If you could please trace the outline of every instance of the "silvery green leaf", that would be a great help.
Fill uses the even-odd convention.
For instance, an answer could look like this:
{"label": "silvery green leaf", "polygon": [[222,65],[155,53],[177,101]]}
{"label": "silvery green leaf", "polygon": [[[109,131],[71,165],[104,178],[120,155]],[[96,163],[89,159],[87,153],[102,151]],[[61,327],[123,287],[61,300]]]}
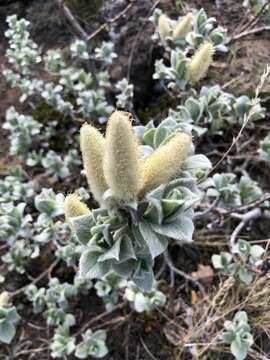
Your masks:
{"label": "silvery green leaf", "polygon": [[232,256],[230,253],[226,252],[221,252],[220,255],[218,255],[214,254],[212,257],[212,262],[215,269],[222,270],[226,270],[228,266],[232,260]]}
{"label": "silvery green leaf", "polygon": [[185,106],[188,110],[192,118],[195,123],[199,120],[202,114],[203,110],[203,108],[199,101],[193,98],[186,99]]}
{"label": "silvery green leaf", "polygon": [[193,224],[192,219],[184,215],[184,212],[183,214],[177,221],[171,223],[167,223],[160,225],[152,223],[151,224],[153,231],[157,233],[176,240],[186,242],[191,242],[192,240],[193,233],[194,229],[194,225]]}
{"label": "silvery green leaf", "polygon": [[239,322],[243,322],[247,323],[248,321],[248,317],[246,312],[244,311],[238,311],[235,315],[233,320],[235,323],[235,321]]}
{"label": "silvery green leaf", "polygon": [[119,276],[126,278],[130,277],[133,271],[134,271],[134,266],[135,268],[136,264],[135,260],[129,260],[122,263],[112,263],[112,270],[116,272]]}
{"label": "silvery green leaf", "polygon": [[135,295],[134,304],[135,310],[140,313],[146,310],[147,306],[146,304],[147,300],[144,295],[140,292]]}
{"label": "silvery green leaf", "polygon": [[260,259],[264,252],[264,248],[258,245],[253,245],[250,250],[250,254],[252,258],[258,260],[256,259]]}
{"label": "silvery green leaf", "polygon": [[155,233],[149,223],[145,221],[141,221],[140,223],[139,221],[139,229],[141,233],[144,240],[149,248],[151,254],[154,259],[156,257],[165,251],[168,245],[167,240],[164,236],[160,236],[156,234]]}
{"label": "silvery green leaf", "polygon": [[154,147],[154,138],[156,130],[157,129],[152,128],[148,130],[144,133],[143,140],[143,142],[144,144],[152,147],[153,149]]}
{"label": "silvery green leaf", "polygon": [[124,235],[121,240],[120,253],[120,262],[124,262],[131,259],[136,259],[136,255],[134,251],[133,245],[131,239],[128,235]]}
{"label": "silvery green leaf", "polygon": [[159,199],[151,198],[148,204],[148,206],[146,210],[144,211],[143,216],[144,218],[149,220],[150,221],[156,222],[160,224],[162,223],[163,219],[163,211],[161,202]]}
{"label": "silvery green leaf", "polygon": [[91,250],[87,250],[81,255],[79,263],[79,276],[83,278],[88,278],[92,268],[96,265],[101,252],[100,250],[95,251]]}
{"label": "silvery green leaf", "polygon": [[164,219],[165,218],[171,215],[182,206],[185,202],[185,199],[179,200],[163,199],[162,202],[162,207],[164,215]]}
{"label": "silvery green leaf", "polygon": [[77,217],[71,218],[70,221],[75,232],[76,236],[78,240],[81,244],[85,245],[88,243],[92,236],[91,229],[94,224],[94,222],[92,214],[88,214]]}
{"label": "silvery green leaf", "polygon": [[193,156],[189,156],[185,161],[182,168],[184,170],[191,171],[189,170],[207,169],[211,169],[212,167],[212,165],[210,161],[206,156],[202,155],[191,155]]}
{"label": "silvery green leaf", "polygon": [[249,344],[248,346],[245,342],[241,341],[234,340],[231,344],[230,348],[231,352],[235,357],[238,360],[243,360],[246,358],[249,348]]}
{"label": "silvery green leaf", "polygon": [[87,343],[81,343],[77,345],[75,353],[75,356],[80,359],[84,359],[88,357],[88,349],[89,347]]}
{"label": "silvery green leaf", "polygon": [[159,126],[155,131],[153,139],[153,144],[155,149],[159,147],[168,136],[169,134],[169,130],[165,127],[163,126]]}
{"label": "silvery green leaf", "polygon": [[154,280],[154,276],[153,272],[152,267],[146,264],[144,263],[146,262],[141,262],[137,267],[132,277],[132,279],[137,286],[141,291],[149,291],[152,289]]}
{"label": "silvery green leaf", "polygon": [[16,331],[15,326],[11,323],[7,321],[3,321],[5,322],[0,323],[0,341],[7,344],[10,344],[15,335]]}
{"label": "silvery green leaf", "polygon": [[105,252],[101,255],[99,257],[98,261],[101,262],[108,260],[110,260],[114,259],[118,261],[119,261],[120,253],[121,238],[116,241],[115,241],[113,245],[109,250]]}
{"label": "silvery green leaf", "polygon": [[253,280],[254,276],[252,272],[249,271],[244,267],[242,265],[238,272],[239,277],[241,281],[242,281],[247,285],[251,284],[251,283]]}

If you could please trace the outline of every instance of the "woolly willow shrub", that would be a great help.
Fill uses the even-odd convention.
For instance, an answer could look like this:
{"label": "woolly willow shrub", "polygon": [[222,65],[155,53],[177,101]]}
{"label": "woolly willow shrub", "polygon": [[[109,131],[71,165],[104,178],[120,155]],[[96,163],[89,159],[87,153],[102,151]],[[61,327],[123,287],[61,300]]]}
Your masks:
{"label": "woolly willow shrub", "polygon": [[[77,198],[70,195],[65,200],[65,213],[77,240],[83,245],[83,251],[80,259],[79,270],[81,277],[88,279],[101,278],[112,271],[124,278],[132,280],[140,290],[148,291],[152,289],[154,279],[153,268],[155,258],[165,251],[171,238],[181,245],[191,241],[194,227],[192,220],[193,213],[192,205],[200,199],[200,191],[197,185],[197,173],[205,174],[211,165],[207,158],[202,155],[193,155],[193,149],[191,136],[185,133],[180,132],[175,128],[158,126],[158,128],[132,127],[132,115],[128,113],[115,111],[109,121],[105,137],[102,141],[102,135],[91,127],[92,137],[86,136],[85,128],[90,130],[89,125],[83,125],[81,132],[81,145],[86,177],[96,199],[99,203],[100,207],[80,216],[71,216],[86,209]],[[100,185],[98,195],[95,191],[97,184]],[[103,148],[99,155],[94,154]],[[153,140],[151,145],[149,138]],[[104,178],[106,183],[104,187]]]}

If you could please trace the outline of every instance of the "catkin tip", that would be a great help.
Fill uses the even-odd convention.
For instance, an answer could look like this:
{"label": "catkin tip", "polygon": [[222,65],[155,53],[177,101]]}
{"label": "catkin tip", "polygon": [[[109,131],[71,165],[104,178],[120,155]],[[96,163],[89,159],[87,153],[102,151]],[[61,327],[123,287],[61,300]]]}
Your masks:
{"label": "catkin tip", "polygon": [[67,222],[70,218],[88,214],[90,211],[86,204],[85,204],[82,202],[77,194],[73,193],[66,196],[64,203],[64,212]]}

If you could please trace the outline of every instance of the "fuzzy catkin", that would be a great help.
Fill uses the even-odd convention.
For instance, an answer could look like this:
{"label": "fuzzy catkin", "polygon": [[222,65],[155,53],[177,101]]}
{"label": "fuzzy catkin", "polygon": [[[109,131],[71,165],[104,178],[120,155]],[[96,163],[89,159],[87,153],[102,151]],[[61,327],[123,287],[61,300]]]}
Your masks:
{"label": "fuzzy catkin", "polygon": [[192,13],[189,13],[179,21],[176,25],[173,31],[173,39],[176,40],[176,39],[185,37],[191,30],[192,28],[192,22],[193,18]]}
{"label": "fuzzy catkin", "polygon": [[87,205],[82,202],[77,194],[73,193],[66,196],[64,203],[64,213],[67,221],[71,218],[88,214],[90,211]]}
{"label": "fuzzy catkin", "polygon": [[108,188],[104,175],[103,170],[103,164],[105,152],[105,140],[101,133],[97,129],[93,127],[88,124],[84,124],[81,128],[80,135],[80,144],[85,172],[88,184],[93,195],[96,200],[100,203],[104,193]]}
{"label": "fuzzy catkin", "polygon": [[106,134],[106,149],[104,165],[104,172],[106,180],[115,197],[120,201],[127,202],[136,199],[140,186],[140,168],[138,143],[130,120],[131,114],[120,111],[115,111],[111,116],[108,123]]}
{"label": "fuzzy catkin", "polygon": [[179,133],[174,136],[168,143],[162,146],[156,150],[146,159],[143,168],[143,185],[140,192],[140,196],[142,196],[156,188],[162,184],[168,183],[172,178],[176,176],[180,169],[185,159],[187,158],[192,142],[191,136],[184,133]]}
{"label": "fuzzy catkin", "polygon": [[201,46],[191,59],[188,65],[187,70],[187,80],[192,83],[196,83],[197,82],[206,76],[208,70],[210,65],[211,65],[214,52],[214,49],[213,44],[209,43],[205,43],[205,44]]}
{"label": "fuzzy catkin", "polygon": [[169,19],[166,15],[162,14],[161,14],[158,20],[158,25],[159,33],[161,38],[164,39],[169,35],[171,30],[170,27],[170,23]]}
{"label": "fuzzy catkin", "polygon": [[0,307],[7,305],[9,301],[10,297],[10,293],[6,291],[5,291],[1,293],[0,296]]}

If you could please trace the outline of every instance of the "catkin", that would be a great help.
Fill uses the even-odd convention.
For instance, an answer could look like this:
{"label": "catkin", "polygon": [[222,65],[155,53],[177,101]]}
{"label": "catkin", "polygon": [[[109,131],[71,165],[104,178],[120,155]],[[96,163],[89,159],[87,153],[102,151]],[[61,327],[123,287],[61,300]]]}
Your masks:
{"label": "catkin", "polygon": [[64,203],[64,212],[67,222],[70,218],[88,214],[90,211],[87,205],[82,202],[77,194],[73,193],[66,196]]}
{"label": "catkin", "polygon": [[201,46],[197,52],[194,55],[190,61],[187,68],[187,75],[186,77],[189,82],[194,83],[198,82],[200,80],[206,76],[208,70],[210,65],[211,65],[214,51],[213,44],[209,43],[205,43],[205,44]]}
{"label": "catkin", "polygon": [[164,39],[169,35],[171,30],[170,27],[170,23],[169,19],[166,15],[162,14],[161,14],[158,21],[158,25],[159,33],[161,38]]}
{"label": "catkin", "polygon": [[193,18],[192,13],[189,13],[179,21],[176,25],[173,31],[173,39],[175,40],[179,38],[183,38],[191,31],[192,27],[192,22]]}
{"label": "catkin", "polygon": [[108,123],[106,134],[106,149],[104,165],[104,172],[106,180],[115,197],[119,200],[126,202],[134,200],[137,196],[140,186],[140,168],[138,143],[130,119],[131,115],[129,113],[120,111],[115,111],[111,116]]}
{"label": "catkin", "polygon": [[101,202],[102,196],[108,188],[104,175],[103,170],[103,165],[105,150],[105,140],[101,133],[96,129],[88,124],[84,124],[81,129],[80,134],[80,145],[83,159],[83,163],[85,171],[88,184],[93,195],[97,201]]}
{"label": "catkin", "polygon": [[191,145],[192,141],[190,136],[184,133],[179,133],[174,136],[168,143],[159,148],[152,154],[146,159],[143,168],[143,184],[140,192],[140,196],[143,196],[147,193],[151,191],[159,186],[168,182],[174,177],[175,177],[180,170],[181,166],[188,155]]}

